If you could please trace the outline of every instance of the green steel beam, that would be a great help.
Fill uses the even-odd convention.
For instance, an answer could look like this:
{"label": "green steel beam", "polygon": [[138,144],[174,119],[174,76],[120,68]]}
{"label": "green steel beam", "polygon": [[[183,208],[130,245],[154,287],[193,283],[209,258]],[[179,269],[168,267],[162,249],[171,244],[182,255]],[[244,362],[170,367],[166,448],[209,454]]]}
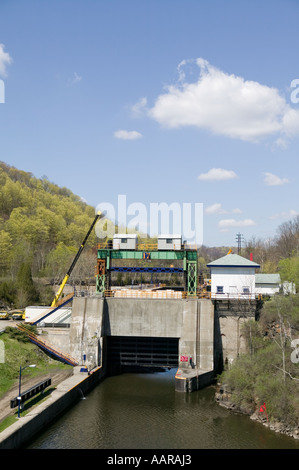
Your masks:
{"label": "green steel beam", "polygon": [[197,289],[197,262],[191,261],[189,261],[187,267],[188,265],[187,278],[187,289],[188,295],[196,295]]}
{"label": "green steel beam", "polygon": [[150,260],[185,260],[183,259],[192,260],[197,260],[197,251],[170,251],[172,250],[158,251],[124,250],[112,250],[98,249],[98,259],[108,259],[106,258],[115,259],[138,259],[142,260],[145,253],[150,253]]}
{"label": "green steel beam", "polygon": [[98,275],[96,278],[96,292],[99,293],[104,293],[105,289],[106,277],[105,275]]}

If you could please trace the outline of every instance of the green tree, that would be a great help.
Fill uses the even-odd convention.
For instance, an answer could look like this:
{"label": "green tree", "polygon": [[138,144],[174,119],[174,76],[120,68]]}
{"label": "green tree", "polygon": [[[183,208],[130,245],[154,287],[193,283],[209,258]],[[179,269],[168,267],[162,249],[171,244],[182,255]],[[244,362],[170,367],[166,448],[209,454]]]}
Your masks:
{"label": "green tree", "polygon": [[64,277],[68,270],[75,255],[77,251],[74,247],[69,247],[61,242],[48,254],[46,264],[45,274],[51,278],[54,284],[60,283]]}
{"label": "green tree", "polygon": [[279,261],[278,266],[279,272],[281,276],[282,281],[287,281],[295,283],[297,290],[299,287],[299,258],[298,256],[294,256],[289,258],[285,258]]}
{"label": "green tree", "polygon": [[4,281],[0,283],[0,304],[2,304],[5,306],[10,307],[14,305],[16,297],[16,290],[15,283],[12,281]]}
{"label": "green tree", "polygon": [[279,420],[291,425],[296,425],[299,421],[299,377],[298,364],[293,363],[291,357],[293,350],[291,344],[292,338],[298,338],[299,328],[299,296],[282,296],[278,295],[264,304],[259,323],[250,321],[245,323],[243,331],[246,337],[250,354],[244,354],[234,361],[230,369],[226,370],[221,376],[221,382],[227,384],[232,393],[232,401],[237,405],[244,407],[250,411],[254,411],[263,402],[267,403],[269,419]]}
{"label": "green tree", "polygon": [[0,270],[1,274],[4,274],[10,266],[12,257],[12,246],[13,248],[12,241],[10,235],[6,231],[2,230],[0,230]]}
{"label": "green tree", "polygon": [[38,293],[32,278],[31,269],[30,264],[22,262],[17,274],[16,284],[17,286],[17,303],[18,307],[24,307],[30,303],[36,303],[39,299]]}

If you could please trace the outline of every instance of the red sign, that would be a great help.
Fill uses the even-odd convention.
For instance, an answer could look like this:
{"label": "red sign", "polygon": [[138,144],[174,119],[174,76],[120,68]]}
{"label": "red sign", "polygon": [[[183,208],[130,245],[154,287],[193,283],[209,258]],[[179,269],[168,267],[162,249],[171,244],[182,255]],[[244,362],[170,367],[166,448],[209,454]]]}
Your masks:
{"label": "red sign", "polygon": [[180,362],[188,362],[188,356],[180,356]]}

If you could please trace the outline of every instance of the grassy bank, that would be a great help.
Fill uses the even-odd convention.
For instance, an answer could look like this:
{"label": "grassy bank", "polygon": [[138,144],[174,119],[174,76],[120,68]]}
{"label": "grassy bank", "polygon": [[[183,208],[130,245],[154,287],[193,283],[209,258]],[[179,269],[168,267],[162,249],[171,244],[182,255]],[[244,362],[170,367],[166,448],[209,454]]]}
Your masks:
{"label": "grassy bank", "polygon": [[26,368],[22,373],[22,380],[28,378],[41,377],[48,374],[52,369],[69,369],[73,367],[62,363],[50,357],[38,347],[29,341],[27,335],[14,328],[8,327],[2,335],[0,335],[1,345],[4,350],[4,361],[0,363],[0,398],[18,383],[20,366],[21,367],[31,364],[35,364],[36,368]]}

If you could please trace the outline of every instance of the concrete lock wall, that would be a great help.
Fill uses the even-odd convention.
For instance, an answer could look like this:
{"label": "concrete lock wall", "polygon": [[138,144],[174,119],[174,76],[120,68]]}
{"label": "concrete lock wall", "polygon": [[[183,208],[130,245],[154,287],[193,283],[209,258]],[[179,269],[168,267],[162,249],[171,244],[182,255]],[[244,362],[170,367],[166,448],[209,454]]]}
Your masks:
{"label": "concrete lock wall", "polygon": [[102,365],[102,359],[103,337],[108,336],[166,337],[179,338],[179,367],[186,369],[191,368],[191,361],[196,368],[201,368],[205,370],[213,370],[214,338],[214,308],[212,302],[208,300],[144,299],[125,299],[111,298],[105,299],[93,297],[86,298],[74,298],[70,334],[70,355],[81,363],[86,355],[86,363],[90,365]]}
{"label": "concrete lock wall", "polygon": [[53,348],[58,350],[66,354],[69,354],[70,348],[70,339],[69,328],[59,328],[55,327],[55,328],[48,327],[46,328],[38,328],[38,332],[42,339],[50,343]]}
{"label": "concrete lock wall", "polygon": [[73,302],[70,332],[70,355],[81,364],[86,363],[91,368],[102,365],[102,330],[104,303],[104,299],[95,297],[76,297]]}
{"label": "concrete lock wall", "polygon": [[105,316],[103,336],[138,336],[161,337],[171,337],[178,338],[181,336],[181,332],[183,321],[183,314],[181,302],[174,299],[129,299],[111,298],[106,300],[105,305]]}
{"label": "concrete lock wall", "polygon": [[248,317],[232,316],[225,317],[221,317],[220,320],[221,337],[222,343],[222,347],[223,361],[228,364],[232,364],[236,357],[237,357],[241,354],[246,352],[246,344],[245,339],[242,334],[242,326],[248,319]]}

